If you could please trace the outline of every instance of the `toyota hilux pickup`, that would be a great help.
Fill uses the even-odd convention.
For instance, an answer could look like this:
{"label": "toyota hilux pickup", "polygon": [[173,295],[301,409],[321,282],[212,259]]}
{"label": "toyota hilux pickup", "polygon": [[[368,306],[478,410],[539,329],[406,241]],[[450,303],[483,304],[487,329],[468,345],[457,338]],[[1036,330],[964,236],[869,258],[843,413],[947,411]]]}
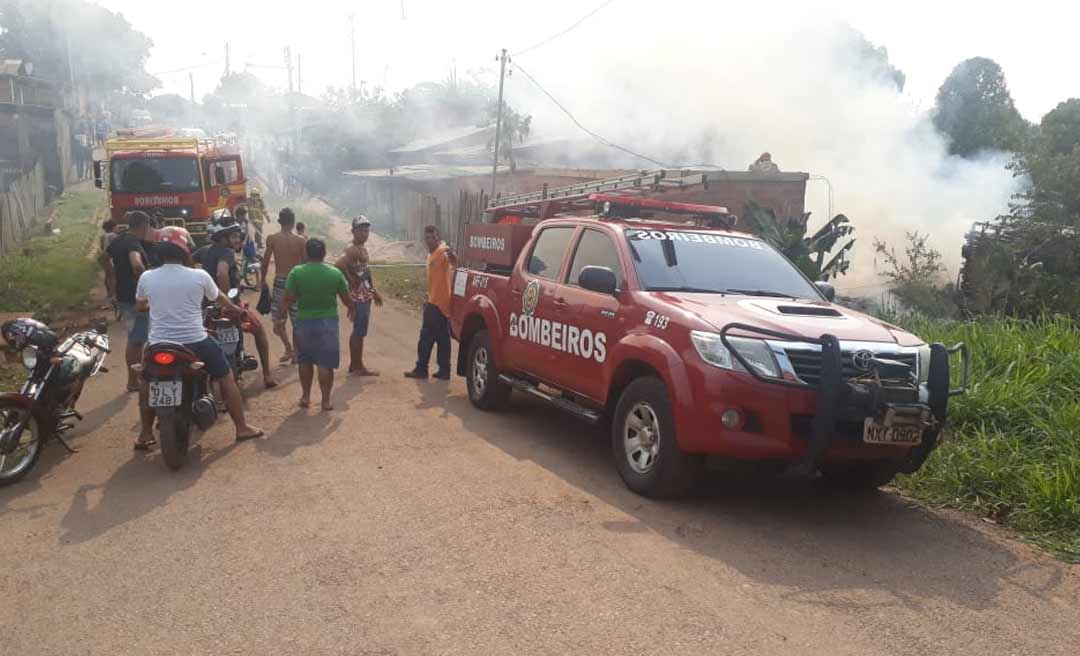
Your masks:
{"label": "toyota hilux pickup", "polygon": [[[544,218],[532,225],[480,223],[466,227],[464,249],[469,265],[454,272],[450,330],[459,343],[457,371],[466,378],[470,402],[483,410],[502,408],[515,390],[610,429],[611,449],[617,471],[630,489],[649,497],[676,497],[695,484],[708,457],[775,464],[793,474],[825,479],[850,488],[874,488],[888,483],[897,473],[917,471],[938,443],[946,417],[949,397],[967,386],[967,349],[929,343],[897,326],[834,304],[832,286],[812,281],[768,242],[732,228],[732,218],[723,207],[682,204],[647,198],[594,194],[588,197],[590,212]],[[963,384],[951,391],[949,367],[953,358],[963,361]]]}

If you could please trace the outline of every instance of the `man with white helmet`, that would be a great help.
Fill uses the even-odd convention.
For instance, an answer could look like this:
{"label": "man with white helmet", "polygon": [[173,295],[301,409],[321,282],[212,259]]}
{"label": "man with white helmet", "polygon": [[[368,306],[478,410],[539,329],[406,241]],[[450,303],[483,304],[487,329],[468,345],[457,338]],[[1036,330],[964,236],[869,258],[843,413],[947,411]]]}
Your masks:
{"label": "man with white helmet", "polygon": [[[160,267],[146,272],[138,279],[135,302],[140,311],[149,311],[151,323],[148,344],[168,342],[182,344],[202,361],[211,378],[219,382],[225,402],[236,429],[236,440],[244,440],[261,436],[264,432],[246,422],[241,394],[221,346],[208,335],[203,323],[203,301],[215,302],[230,313],[241,313],[242,309],[233,304],[205,271],[190,267],[191,257],[191,237],[184,228],[166,227],[159,231],[156,250],[162,262]],[[154,415],[147,401],[147,386],[144,380],[140,395],[141,433],[135,444],[136,449],[148,449],[154,442],[153,429]]]}

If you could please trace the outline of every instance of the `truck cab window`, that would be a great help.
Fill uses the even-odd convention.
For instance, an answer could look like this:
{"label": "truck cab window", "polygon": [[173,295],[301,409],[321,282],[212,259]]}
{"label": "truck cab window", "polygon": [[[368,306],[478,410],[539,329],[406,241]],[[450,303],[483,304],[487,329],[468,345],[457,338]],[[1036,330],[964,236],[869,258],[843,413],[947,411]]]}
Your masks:
{"label": "truck cab window", "polygon": [[545,228],[538,237],[529,258],[527,270],[529,274],[548,279],[555,280],[558,276],[563,259],[575,230],[571,227]]}
{"label": "truck cab window", "polygon": [[595,230],[586,230],[582,235],[575,252],[568,280],[568,284],[576,286],[582,269],[587,266],[596,266],[608,268],[615,273],[618,288],[623,289],[624,278],[622,270],[614,244],[609,237]]}

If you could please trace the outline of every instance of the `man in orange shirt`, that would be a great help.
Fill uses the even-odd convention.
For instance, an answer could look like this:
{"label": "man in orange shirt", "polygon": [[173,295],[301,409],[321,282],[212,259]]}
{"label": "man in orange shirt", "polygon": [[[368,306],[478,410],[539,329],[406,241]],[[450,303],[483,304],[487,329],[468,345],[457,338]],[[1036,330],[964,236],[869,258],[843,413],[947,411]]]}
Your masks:
{"label": "man in orange shirt", "polygon": [[450,247],[441,240],[438,228],[432,224],[425,228],[424,239],[429,251],[427,262],[428,301],[423,307],[423,321],[417,348],[418,357],[415,368],[405,373],[405,377],[424,380],[428,378],[428,367],[433,347],[437,345],[437,357],[438,369],[434,378],[448,381],[451,377],[450,360],[451,343],[449,329],[452,267],[456,265],[456,258]]}

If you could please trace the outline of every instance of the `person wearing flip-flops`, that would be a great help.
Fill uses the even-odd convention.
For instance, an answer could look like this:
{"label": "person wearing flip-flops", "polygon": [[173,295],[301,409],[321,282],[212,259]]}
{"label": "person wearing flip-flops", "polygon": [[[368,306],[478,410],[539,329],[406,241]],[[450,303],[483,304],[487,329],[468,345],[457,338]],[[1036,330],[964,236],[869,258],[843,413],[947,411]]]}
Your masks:
{"label": "person wearing flip-flops", "polygon": [[[156,249],[163,265],[140,275],[135,293],[136,307],[141,311],[148,311],[150,316],[149,345],[164,342],[181,344],[193,352],[203,362],[210,377],[220,385],[226,406],[235,426],[237,441],[261,437],[265,432],[247,423],[240,390],[220,344],[208,335],[203,322],[203,300],[215,302],[231,315],[241,314],[242,310],[230,301],[206,271],[191,267],[191,237],[184,228],[168,227],[160,230]],[[134,445],[139,450],[149,449],[155,442],[153,431],[155,415],[147,401],[147,384],[143,381],[140,399],[141,432]]]}

